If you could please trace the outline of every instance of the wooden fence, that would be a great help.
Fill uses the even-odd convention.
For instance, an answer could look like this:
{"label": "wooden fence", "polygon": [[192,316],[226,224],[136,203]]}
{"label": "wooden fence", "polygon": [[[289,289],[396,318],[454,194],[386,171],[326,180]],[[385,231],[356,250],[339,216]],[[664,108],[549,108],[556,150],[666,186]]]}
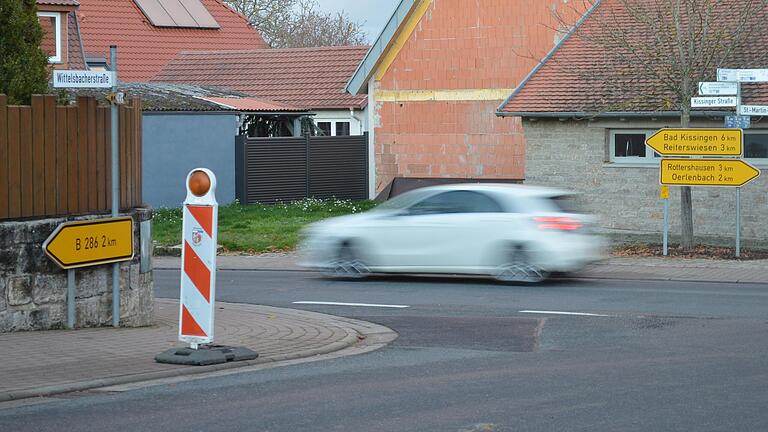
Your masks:
{"label": "wooden fence", "polygon": [[[79,97],[76,106],[56,106],[56,96],[32,96],[31,106],[6,105],[6,96],[0,94],[0,220],[107,212],[111,209],[111,119],[109,106],[98,106],[95,97]],[[120,208],[125,209],[142,205],[141,184],[141,104],[137,97],[130,104],[119,107]]]}

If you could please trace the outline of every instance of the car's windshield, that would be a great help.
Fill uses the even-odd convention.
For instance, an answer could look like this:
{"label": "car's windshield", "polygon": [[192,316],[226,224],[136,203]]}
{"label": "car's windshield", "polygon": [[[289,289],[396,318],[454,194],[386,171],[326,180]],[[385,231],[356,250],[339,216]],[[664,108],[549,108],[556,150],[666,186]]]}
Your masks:
{"label": "car's windshield", "polygon": [[427,197],[433,194],[435,192],[433,191],[421,189],[417,189],[402,194],[388,200],[374,208],[372,211],[388,211],[386,212],[401,210],[405,209]]}

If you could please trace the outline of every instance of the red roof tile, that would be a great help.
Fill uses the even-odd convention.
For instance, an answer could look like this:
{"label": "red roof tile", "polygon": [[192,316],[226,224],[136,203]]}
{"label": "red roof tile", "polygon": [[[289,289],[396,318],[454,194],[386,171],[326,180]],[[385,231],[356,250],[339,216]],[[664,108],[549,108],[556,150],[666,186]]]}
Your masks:
{"label": "red roof tile", "polygon": [[[631,56],[617,56],[595,41],[606,28],[603,24],[608,16],[626,33],[636,38],[650,37],[645,26],[634,21],[622,6],[620,0],[603,0],[575,31],[542,62],[501,107],[500,112],[518,114],[552,113],[593,114],[612,112],[646,112],[651,113],[679,111],[680,99],[672,90],[665,88],[661,81],[652,78],[642,70],[648,65],[654,67],[651,61],[640,64],[616,64],[617,57],[626,58]],[[754,32],[754,36],[735,52],[728,64],[719,67],[732,68],[757,68],[765,66],[765,52],[768,48],[768,34],[762,29]],[[768,86],[751,84],[743,87],[743,100],[745,104],[768,104]],[[716,15],[711,22],[728,26],[735,17],[734,10],[738,10],[738,0],[731,0],[715,3],[722,8],[715,11]],[[716,69],[714,65],[706,73],[706,80],[715,81]]]}
{"label": "red roof tile", "polygon": [[348,46],[344,47],[330,47],[210,52],[185,52],[176,57],[159,73],[151,81],[156,82],[185,83],[231,89],[255,96],[310,109],[336,109],[363,108],[367,102],[367,95],[353,96],[345,92],[345,85],[368,50],[368,46]]}
{"label": "red roof tile", "polygon": [[304,109],[281,103],[254,98],[238,98],[216,97],[200,97],[200,99],[206,100],[226,107],[230,107],[239,111],[252,112],[271,112],[294,111],[298,112],[305,111]]}
{"label": "red roof tile", "polygon": [[197,50],[242,49],[267,48],[266,44],[256,30],[250,27],[244,17],[234,11],[219,0],[200,0],[221,27],[217,29],[177,28],[154,27],[132,0],[80,0],[80,5],[78,12],[83,40],[88,53],[109,57],[109,47],[114,44],[118,46],[118,73],[120,81],[148,81],[169,61],[182,51]]}

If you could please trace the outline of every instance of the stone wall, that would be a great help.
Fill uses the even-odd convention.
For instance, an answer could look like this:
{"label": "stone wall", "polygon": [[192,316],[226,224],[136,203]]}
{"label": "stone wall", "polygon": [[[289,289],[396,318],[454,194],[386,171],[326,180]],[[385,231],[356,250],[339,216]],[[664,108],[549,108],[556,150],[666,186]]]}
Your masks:
{"label": "stone wall", "polygon": [[[42,244],[60,223],[75,220],[85,220],[98,218],[90,216],[73,218],[56,218],[28,221],[0,223],[0,332],[27,330],[63,329],[67,321],[67,271],[58,267],[43,253]],[[152,272],[140,273],[140,222],[151,219],[151,210],[137,209],[129,213],[134,219],[134,245],[135,255],[133,260],[121,263],[121,310],[120,325],[128,327],[144,326],[153,324],[153,304],[154,300]],[[76,327],[94,327],[112,325],[112,264],[76,269]]]}
{"label": "stone wall", "polygon": [[[568,121],[536,119],[523,121],[527,144],[526,155],[526,183],[560,187],[583,192],[582,200],[586,209],[600,216],[602,228],[610,230],[644,233],[660,233],[663,228],[663,202],[659,198],[659,167],[655,164],[647,166],[625,166],[609,162],[608,131],[619,129],[654,129],[679,126],[679,120],[657,121]],[[693,202],[694,234],[699,237],[735,238],[736,190],[731,188],[693,187]],[[763,221],[768,213],[768,175],[763,175],[741,189],[742,233],[743,239],[768,240],[768,225]],[[680,187],[670,187],[670,233],[680,233]],[[691,127],[723,127],[721,122],[700,122]]]}

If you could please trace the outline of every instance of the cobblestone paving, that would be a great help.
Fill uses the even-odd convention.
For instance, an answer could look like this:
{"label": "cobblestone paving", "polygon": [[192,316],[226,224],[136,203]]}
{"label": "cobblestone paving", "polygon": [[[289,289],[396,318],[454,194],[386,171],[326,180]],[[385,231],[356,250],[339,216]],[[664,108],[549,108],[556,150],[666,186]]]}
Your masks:
{"label": "cobblestone paving", "polygon": [[259,353],[259,358],[253,361],[202,367],[180,366],[156,363],[153,356],[167,349],[185,346],[177,340],[178,304],[176,300],[156,299],[156,326],[141,328],[114,328],[7,333],[0,333],[0,401],[40,394],[56,393],[73,386],[87,388],[102,385],[217,370],[245,363],[250,365],[305,357],[334,351],[356,344],[359,334],[356,329],[370,324],[311,312],[243,304],[217,303],[216,314],[215,339],[217,344],[247,347]]}

